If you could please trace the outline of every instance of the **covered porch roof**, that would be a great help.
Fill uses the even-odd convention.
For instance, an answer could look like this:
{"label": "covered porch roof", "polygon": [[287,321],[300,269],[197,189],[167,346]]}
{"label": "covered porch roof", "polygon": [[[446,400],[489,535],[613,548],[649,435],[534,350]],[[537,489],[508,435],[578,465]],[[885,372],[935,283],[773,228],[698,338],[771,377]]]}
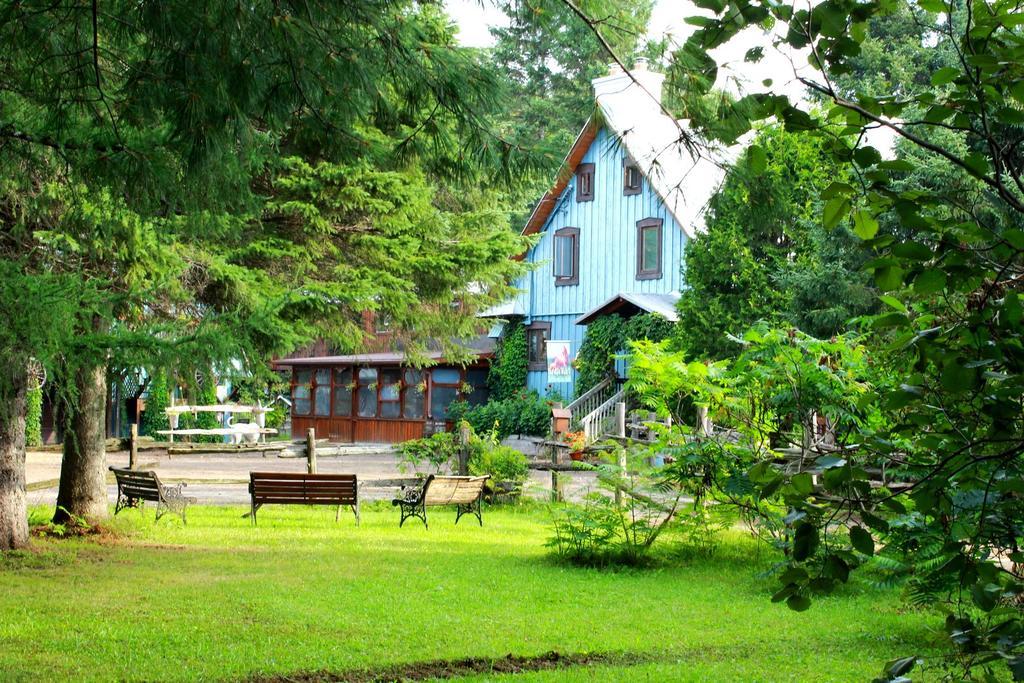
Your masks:
{"label": "covered porch roof", "polygon": [[[361,365],[368,366],[391,365],[402,365],[408,361],[407,354],[401,351],[390,351],[358,354],[287,358],[273,361],[275,366],[341,365]],[[497,342],[492,338],[485,336],[481,336],[460,344],[478,358],[492,358]],[[439,363],[447,361],[442,350],[432,350],[418,356]]]}
{"label": "covered porch roof", "polygon": [[675,308],[680,296],[678,292],[666,293],[638,293],[620,292],[597,307],[579,317],[574,321],[578,325],[587,325],[599,317],[616,313],[627,317],[640,313],[655,313],[672,322],[678,321],[678,315]]}

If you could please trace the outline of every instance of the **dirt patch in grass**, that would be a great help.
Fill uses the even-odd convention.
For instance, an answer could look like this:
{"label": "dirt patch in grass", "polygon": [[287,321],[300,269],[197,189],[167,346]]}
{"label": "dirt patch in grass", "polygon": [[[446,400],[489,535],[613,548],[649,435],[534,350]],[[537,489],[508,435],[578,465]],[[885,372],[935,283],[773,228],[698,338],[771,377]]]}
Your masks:
{"label": "dirt patch in grass", "polygon": [[645,653],[576,653],[564,654],[552,651],[538,656],[527,657],[510,654],[500,658],[468,658],[456,660],[436,660],[372,669],[360,669],[338,672],[322,671],[297,673],[288,675],[256,676],[246,679],[251,683],[382,683],[449,679],[479,674],[514,674],[538,671],[602,665],[635,665],[657,661],[657,655]]}

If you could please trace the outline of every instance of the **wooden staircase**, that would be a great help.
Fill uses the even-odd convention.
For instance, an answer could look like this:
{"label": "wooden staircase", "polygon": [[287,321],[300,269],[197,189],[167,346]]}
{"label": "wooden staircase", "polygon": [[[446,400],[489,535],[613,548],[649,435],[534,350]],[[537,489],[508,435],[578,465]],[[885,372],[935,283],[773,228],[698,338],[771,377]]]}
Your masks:
{"label": "wooden staircase", "polygon": [[603,437],[616,432],[616,404],[625,401],[625,390],[615,379],[607,378],[566,406],[571,415],[570,424],[577,424],[584,433],[588,444],[593,443]]}

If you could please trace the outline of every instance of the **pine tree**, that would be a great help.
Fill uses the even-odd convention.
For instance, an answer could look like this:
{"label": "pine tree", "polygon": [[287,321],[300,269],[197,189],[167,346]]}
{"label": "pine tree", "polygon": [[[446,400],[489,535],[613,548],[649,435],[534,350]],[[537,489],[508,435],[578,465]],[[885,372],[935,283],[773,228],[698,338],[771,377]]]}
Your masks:
{"label": "pine tree", "polygon": [[[0,151],[0,289],[17,293],[14,319],[0,346],[0,361],[14,373],[0,384],[0,404],[14,409],[0,421],[0,508],[23,497],[24,382],[21,373],[30,353],[51,367],[66,423],[58,513],[99,519],[106,515],[104,429],[107,365],[172,368],[181,375],[231,357],[253,366],[320,335],[352,351],[364,341],[355,321],[364,309],[384,310],[402,317],[414,352],[427,336],[465,335],[477,310],[505,298],[520,246],[487,193],[521,163],[517,148],[493,131],[498,81],[476,52],[456,46],[449,22],[437,6],[387,0],[347,3],[201,4],[174,0],[154,5],[121,2],[38,9],[19,3],[4,8],[0,29]],[[68,294],[57,312],[44,311],[43,284],[58,278]],[[24,542],[22,532],[8,533],[22,513],[0,514],[0,549]],[[460,191],[470,181],[483,186],[476,195]]]}

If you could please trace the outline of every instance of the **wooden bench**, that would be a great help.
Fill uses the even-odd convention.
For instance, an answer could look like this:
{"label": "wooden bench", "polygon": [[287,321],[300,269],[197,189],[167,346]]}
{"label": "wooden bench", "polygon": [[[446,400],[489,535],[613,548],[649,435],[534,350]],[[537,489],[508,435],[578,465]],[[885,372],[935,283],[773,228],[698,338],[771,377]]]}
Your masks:
{"label": "wooden bench", "polygon": [[156,521],[166,512],[172,512],[179,515],[186,524],[186,507],[196,502],[196,498],[184,496],[182,489],[187,485],[183,483],[172,486],[163,484],[154,471],[140,471],[110,466],[109,470],[114,473],[119,491],[115,508],[115,515],[127,507],[140,507],[140,501],[157,502]]}
{"label": "wooden bench", "polygon": [[264,504],[275,504],[337,505],[336,522],[342,506],[351,506],[358,526],[360,521],[357,478],[355,474],[322,474],[263,472],[250,472],[251,518],[254,525],[256,521],[256,512]]}
{"label": "wooden bench", "polygon": [[401,508],[400,528],[409,517],[419,517],[427,528],[426,508],[432,506],[457,505],[456,525],[463,514],[473,513],[482,527],[481,502],[485,484],[490,475],[476,477],[458,476],[441,476],[429,475],[421,487],[407,489],[403,486],[404,495],[393,500],[392,504]]}

